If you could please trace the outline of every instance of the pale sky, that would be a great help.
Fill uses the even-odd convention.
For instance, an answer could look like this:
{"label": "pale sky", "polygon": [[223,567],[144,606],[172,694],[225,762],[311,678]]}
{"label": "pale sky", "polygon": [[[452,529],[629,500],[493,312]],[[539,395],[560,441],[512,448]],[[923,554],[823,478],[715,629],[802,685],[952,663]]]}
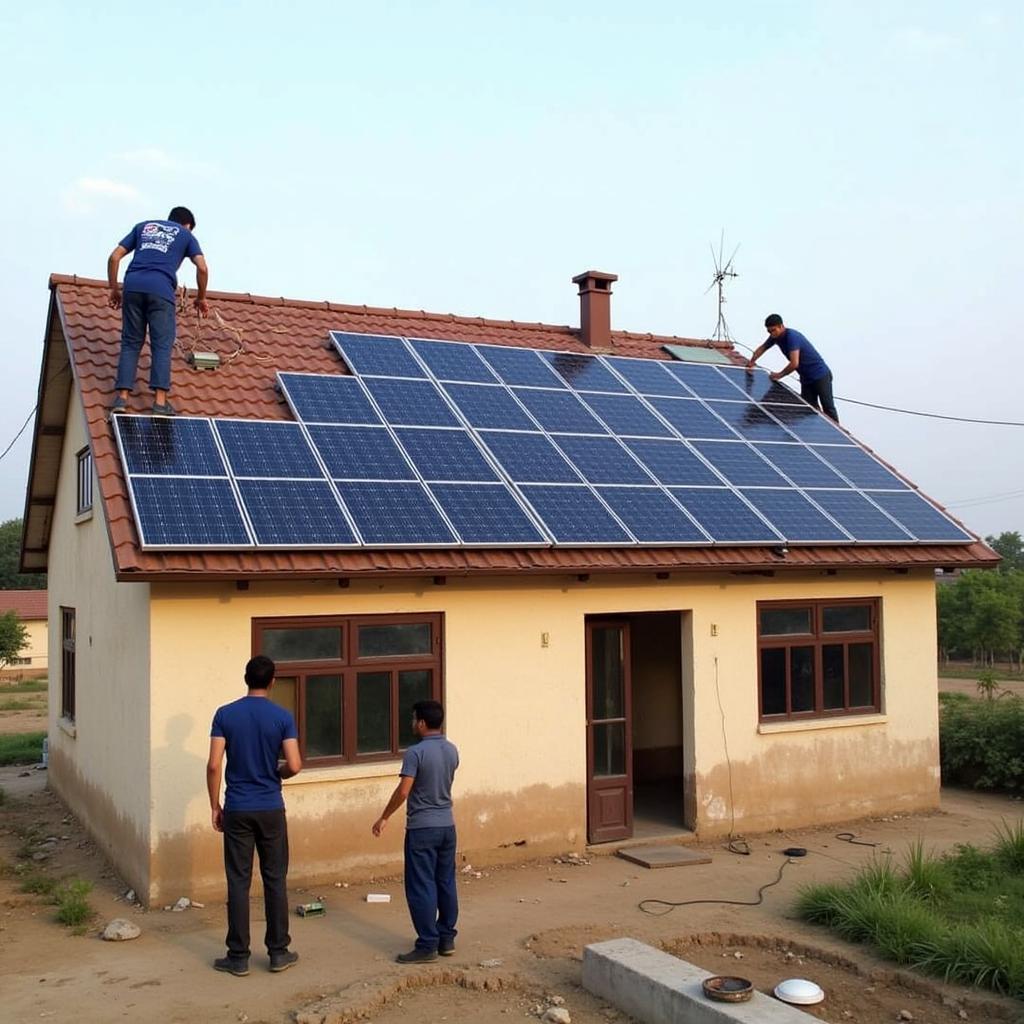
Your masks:
{"label": "pale sky", "polygon": [[[579,307],[571,276],[590,267],[619,274],[611,309],[615,328],[706,338],[716,321],[709,242],[740,243],[726,313],[736,341],[759,345],[765,314],[776,311],[813,341],[833,369],[836,395],[905,408],[985,419],[1024,420],[1015,347],[1024,264],[1024,16],[1015,2],[963,2],[620,3],[263,3],[90,5],[39,1],[0,12],[4,237],[0,252],[0,354],[7,388],[0,412],[0,450],[6,447],[35,405],[51,271],[102,278],[108,252],[134,223],[189,205],[211,268],[211,289],[576,325]],[[854,433],[980,534],[1024,529],[1024,428],[954,423],[881,412],[839,402],[840,416]],[[0,463],[0,520],[23,514],[32,425]]]}

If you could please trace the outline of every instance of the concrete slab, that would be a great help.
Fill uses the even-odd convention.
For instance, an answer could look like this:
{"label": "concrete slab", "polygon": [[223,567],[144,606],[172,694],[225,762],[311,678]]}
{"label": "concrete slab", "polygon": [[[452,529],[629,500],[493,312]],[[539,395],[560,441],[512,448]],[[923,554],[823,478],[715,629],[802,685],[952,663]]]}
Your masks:
{"label": "concrete slab", "polygon": [[584,950],[583,984],[586,989],[644,1024],[808,1024],[816,1019],[809,1014],[755,991],[750,1001],[736,1004],[712,1002],[703,994],[702,983],[711,973],[636,940],[625,938],[587,945]]}
{"label": "concrete slab", "polygon": [[704,851],[691,850],[677,845],[656,845],[625,848],[616,851],[616,855],[626,860],[651,869],[678,866],[687,866],[712,863],[712,856]]}

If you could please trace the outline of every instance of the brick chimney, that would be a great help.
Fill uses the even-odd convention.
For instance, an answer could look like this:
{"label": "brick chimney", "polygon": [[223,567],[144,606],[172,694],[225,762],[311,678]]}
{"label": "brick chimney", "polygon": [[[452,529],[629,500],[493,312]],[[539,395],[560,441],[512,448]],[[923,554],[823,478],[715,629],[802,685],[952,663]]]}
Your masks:
{"label": "brick chimney", "polygon": [[581,309],[581,322],[580,335],[582,343],[592,349],[606,350],[611,348],[610,300],[611,296],[611,283],[618,280],[617,275],[593,270],[589,270],[574,277],[571,281],[578,284]]}

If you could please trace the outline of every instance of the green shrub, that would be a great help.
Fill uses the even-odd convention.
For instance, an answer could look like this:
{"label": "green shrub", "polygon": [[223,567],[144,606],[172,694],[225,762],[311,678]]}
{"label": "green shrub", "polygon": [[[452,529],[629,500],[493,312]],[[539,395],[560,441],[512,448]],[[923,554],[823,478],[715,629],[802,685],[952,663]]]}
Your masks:
{"label": "green shrub", "polygon": [[47,735],[44,731],[6,735],[0,735],[0,766],[30,764],[38,763],[42,757],[42,740]]}
{"label": "green shrub", "polygon": [[54,901],[57,906],[57,919],[63,924],[70,926],[78,926],[83,924],[94,916],[94,911],[88,901],[88,895],[91,891],[92,887],[91,883],[80,879],[75,879],[65,884],[54,893]]}
{"label": "green shrub", "polygon": [[955,700],[944,699],[940,701],[940,754],[943,782],[958,783],[986,789],[1024,789],[1024,699],[1013,696],[999,701]]}
{"label": "green shrub", "polygon": [[59,884],[58,880],[37,871],[33,871],[22,877],[19,887],[21,892],[51,897]]}
{"label": "green shrub", "polygon": [[995,828],[995,854],[1007,868],[1016,873],[1024,873],[1024,820],[1019,820],[1012,825],[1002,818],[1000,825]]}

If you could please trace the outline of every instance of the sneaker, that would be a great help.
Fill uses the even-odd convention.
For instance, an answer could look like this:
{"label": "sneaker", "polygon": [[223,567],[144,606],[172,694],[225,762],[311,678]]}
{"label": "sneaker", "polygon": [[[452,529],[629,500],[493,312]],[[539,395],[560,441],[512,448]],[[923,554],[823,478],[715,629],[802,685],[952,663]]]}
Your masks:
{"label": "sneaker", "polygon": [[438,957],[437,951],[415,948],[407,953],[399,954],[396,958],[396,963],[407,964],[412,964],[432,962],[436,961]]}
{"label": "sneaker", "polygon": [[233,975],[237,977],[243,977],[249,975],[249,968],[248,959],[242,959],[225,956],[214,961],[214,968],[219,971],[225,972]]}
{"label": "sneaker", "polygon": [[270,971],[275,973],[286,970],[297,962],[300,955],[296,952],[285,950],[280,952],[274,952],[270,954]]}
{"label": "sneaker", "polygon": [[128,407],[128,403],[126,399],[118,395],[111,404],[109,412],[113,415],[114,414],[126,412]]}
{"label": "sneaker", "polygon": [[169,401],[162,404],[154,403],[152,407],[152,415],[160,417],[173,417],[177,413]]}
{"label": "sneaker", "polygon": [[455,952],[455,944],[453,939],[445,939],[440,939],[437,951],[440,956],[452,956]]}

